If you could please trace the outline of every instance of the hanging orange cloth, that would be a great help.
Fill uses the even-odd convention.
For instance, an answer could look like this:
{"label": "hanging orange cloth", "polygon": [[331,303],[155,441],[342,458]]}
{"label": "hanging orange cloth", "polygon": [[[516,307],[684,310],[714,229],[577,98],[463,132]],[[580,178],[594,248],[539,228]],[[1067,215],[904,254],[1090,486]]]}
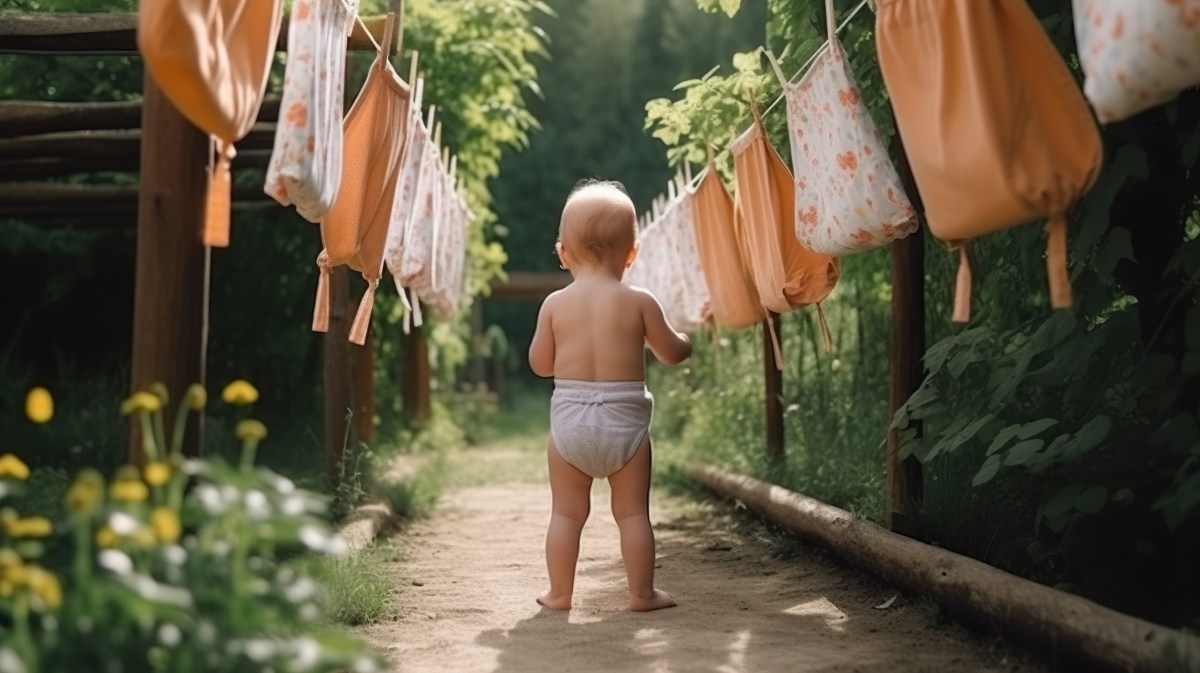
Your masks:
{"label": "hanging orange cloth", "polygon": [[734,142],[731,149],[734,158],[736,187],[735,200],[735,220],[738,232],[745,241],[747,266],[756,288],[761,307],[767,311],[782,313],[823,301],[835,286],[840,275],[838,259],[807,250],[796,238],[793,219],[795,193],[792,175],[768,140],[756,108],[754,125]]}
{"label": "hanging orange cloth", "polygon": [[137,38],[139,51],[157,85],[180,113],[212,138],[212,153],[203,236],[205,246],[228,246],[231,185],[231,162],[236,154],[233,144],[250,132],[262,102],[281,24],[282,0],[141,0],[139,4]]}
{"label": "hanging orange cloth", "polygon": [[753,282],[745,265],[742,248],[734,228],[733,203],[714,166],[710,161],[706,173],[694,191],[694,222],[696,242],[702,270],[710,296],[710,310],[716,324],[733,329],[746,329],[762,321],[763,314]]}
{"label": "hanging orange cloth", "polygon": [[[1066,257],[1066,210],[1095,182],[1102,156],[1098,129],[1075,80],[1025,0],[878,0],[876,31],[879,62],[932,234],[960,248],[971,239],[1041,217],[1048,217],[1047,263],[1052,307],[1070,307],[1071,293]],[[965,252],[961,249],[954,321],[966,322],[970,312],[970,273]]]}
{"label": "hanging orange cloth", "polygon": [[361,273],[368,284],[350,331],[350,341],[362,346],[367,335],[376,290],[382,276],[385,243],[407,136],[411,89],[399,77],[389,62],[388,56],[396,21],[395,14],[388,14],[382,45],[361,90],[344,122],[344,154],[339,191],[333,205],[320,225],[324,248],[317,260],[320,273],[313,325],[313,331],[328,331],[329,296],[328,273],[333,267],[344,264]]}

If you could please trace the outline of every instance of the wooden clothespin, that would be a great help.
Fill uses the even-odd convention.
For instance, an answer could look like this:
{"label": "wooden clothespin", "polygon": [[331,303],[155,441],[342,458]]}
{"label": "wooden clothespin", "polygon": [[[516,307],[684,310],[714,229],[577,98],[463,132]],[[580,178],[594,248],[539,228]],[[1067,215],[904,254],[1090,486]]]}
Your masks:
{"label": "wooden clothespin", "polygon": [[412,53],[408,83],[412,87],[416,86],[418,71],[418,53],[415,49]]}
{"label": "wooden clothespin", "polygon": [[668,204],[673,203],[676,199],[676,184],[675,180],[671,180],[667,185],[668,191]]}
{"label": "wooden clothespin", "polygon": [[434,124],[436,112],[436,106],[432,104],[429,108],[426,124],[426,129],[431,131],[434,127]]}
{"label": "wooden clothespin", "polygon": [[404,19],[404,4],[403,0],[390,0],[389,5],[389,13],[396,15],[396,28],[394,41],[392,45],[388,45],[389,54],[402,54]]}
{"label": "wooden clothespin", "polygon": [[693,177],[692,172],[690,165],[690,161],[685,160],[683,165],[684,179],[686,185],[690,185],[692,181]]}

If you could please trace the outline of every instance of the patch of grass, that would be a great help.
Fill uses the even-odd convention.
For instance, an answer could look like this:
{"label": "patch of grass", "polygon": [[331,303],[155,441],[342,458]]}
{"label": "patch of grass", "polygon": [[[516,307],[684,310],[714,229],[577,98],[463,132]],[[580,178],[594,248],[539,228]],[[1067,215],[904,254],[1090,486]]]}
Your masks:
{"label": "patch of grass", "polygon": [[386,479],[377,484],[376,490],[389,501],[396,515],[405,519],[413,519],[426,517],[432,512],[443,492],[446,483],[447,463],[445,455],[440,453],[423,460],[412,474],[392,479]]}
{"label": "patch of grass", "polygon": [[320,556],[306,557],[303,561],[307,571],[324,588],[323,600],[327,614],[333,622],[356,627],[385,620],[394,615],[393,586],[384,569],[384,548],[371,548],[355,553],[342,556]]}

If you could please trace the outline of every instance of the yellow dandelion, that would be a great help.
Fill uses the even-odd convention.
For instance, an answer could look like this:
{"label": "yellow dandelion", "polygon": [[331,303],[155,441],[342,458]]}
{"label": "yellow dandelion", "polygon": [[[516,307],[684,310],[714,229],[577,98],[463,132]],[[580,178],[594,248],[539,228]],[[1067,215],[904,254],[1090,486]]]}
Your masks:
{"label": "yellow dandelion", "polygon": [[155,532],[148,527],[141,527],[131,537],[137,546],[144,548],[149,548],[154,546],[156,542]]}
{"label": "yellow dandelion", "polygon": [[179,517],[172,509],[165,507],[158,507],[150,514],[150,524],[158,540],[164,543],[173,543],[181,537],[182,527]]}
{"label": "yellow dandelion", "polygon": [[159,399],[160,403],[160,407],[168,404],[170,398],[168,389],[166,385],[160,381],[156,381],[147,386],[147,391],[149,392]]}
{"label": "yellow dandelion", "polygon": [[135,412],[151,412],[158,411],[163,406],[160,398],[149,392],[139,391],[132,395],[123,402],[120,407],[120,412],[124,415],[129,415]]}
{"label": "yellow dandelion", "polygon": [[42,387],[35,387],[28,392],[26,399],[26,404],[25,408],[27,417],[34,423],[43,424],[49,421],[53,417],[54,409],[53,399],[48,390]]}
{"label": "yellow dandelion", "polygon": [[117,533],[109,526],[105,525],[97,531],[95,539],[97,546],[104,548],[111,548],[116,546],[120,539]]}
{"label": "yellow dandelion", "polygon": [[22,563],[22,559],[18,553],[9,548],[4,548],[0,550],[0,574],[7,572],[11,568],[20,566]]}
{"label": "yellow dandelion", "polygon": [[49,609],[54,609],[60,606],[62,602],[62,589],[58,578],[51,572],[37,566],[30,566],[26,579],[27,584],[36,597]]}
{"label": "yellow dandelion", "polygon": [[0,456],[0,478],[11,478],[22,481],[26,480],[30,475],[30,470],[26,464],[13,454],[10,453]]}
{"label": "yellow dandelion", "polygon": [[243,406],[252,404],[258,400],[259,394],[256,388],[247,381],[239,379],[228,384],[224,389],[222,395],[222,400],[228,404]]}
{"label": "yellow dandelion", "polygon": [[205,408],[207,401],[207,393],[205,387],[199,384],[192,384],[187,390],[185,396],[185,404],[193,411],[199,412]]}
{"label": "yellow dandelion", "polygon": [[252,441],[257,443],[267,436],[267,430],[264,424],[257,420],[253,419],[247,419],[239,422],[235,427],[235,435],[237,439],[244,441]]}
{"label": "yellow dandelion", "polygon": [[152,486],[161,486],[167,483],[171,477],[171,467],[166,463],[158,461],[151,461],[143,468],[143,473],[145,481]]}
{"label": "yellow dandelion", "polygon": [[118,480],[111,485],[110,490],[110,496],[115,500],[125,502],[144,502],[149,496],[149,490],[145,483],[139,480],[135,481],[129,480]]}
{"label": "yellow dandelion", "polygon": [[47,518],[43,516],[30,516],[32,517],[20,518],[5,522],[5,527],[9,535],[14,538],[47,537],[52,533],[53,527],[51,521]]}
{"label": "yellow dandelion", "polygon": [[0,510],[0,524],[7,525],[18,520],[20,517],[19,513],[14,509],[10,507],[6,507]]}
{"label": "yellow dandelion", "polygon": [[78,474],[64,496],[64,504],[70,512],[89,512],[97,506],[102,498],[104,481],[99,472],[90,468],[82,471]]}

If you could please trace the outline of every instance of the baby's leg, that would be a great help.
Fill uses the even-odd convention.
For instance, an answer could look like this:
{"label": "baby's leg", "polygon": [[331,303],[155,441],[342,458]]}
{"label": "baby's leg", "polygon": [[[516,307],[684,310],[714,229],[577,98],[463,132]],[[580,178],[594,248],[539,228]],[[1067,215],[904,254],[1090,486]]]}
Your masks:
{"label": "baby's leg", "polygon": [[621,548],[627,574],[630,609],[634,611],[647,611],[676,606],[675,599],[669,594],[654,588],[655,544],[649,518],[649,490],[651,475],[651,457],[650,442],[648,437],[638,449],[633,458],[620,470],[609,477],[612,494],[612,512],[620,530]]}
{"label": "baby's leg", "polygon": [[551,438],[548,444],[548,458],[550,482],[552,493],[552,515],[546,539],[545,549],[550,588],[538,597],[537,602],[547,608],[569,610],[571,605],[581,532],[590,511],[590,493],[592,478],[565,461],[559,454]]}

